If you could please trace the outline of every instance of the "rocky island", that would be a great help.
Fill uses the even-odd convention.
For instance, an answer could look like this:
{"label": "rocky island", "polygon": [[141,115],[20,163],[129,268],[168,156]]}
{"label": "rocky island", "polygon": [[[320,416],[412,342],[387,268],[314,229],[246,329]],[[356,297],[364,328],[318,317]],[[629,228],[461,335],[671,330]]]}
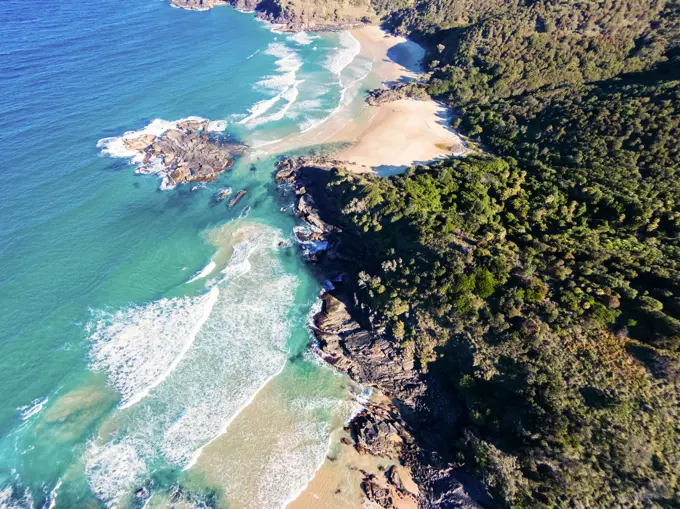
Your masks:
{"label": "rocky island", "polygon": [[143,157],[143,162],[136,172],[145,174],[156,173],[162,177],[163,181],[161,188],[170,188],[178,184],[192,182],[207,182],[215,180],[221,173],[229,169],[233,164],[233,157],[247,148],[242,145],[228,143],[210,136],[208,122],[188,119],[178,122],[159,136],[152,134],[143,134],[123,137],[123,143],[126,149],[136,152]]}

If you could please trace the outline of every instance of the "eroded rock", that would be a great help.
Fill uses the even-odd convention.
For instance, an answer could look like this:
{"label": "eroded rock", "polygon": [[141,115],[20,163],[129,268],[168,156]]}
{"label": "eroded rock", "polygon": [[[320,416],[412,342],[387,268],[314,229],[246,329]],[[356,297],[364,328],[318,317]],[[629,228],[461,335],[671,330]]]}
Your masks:
{"label": "eroded rock", "polygon": [[233,163],[233,156],[243,151],[245,147],[240,145],[226,144],[210,137],[208,121],[188,120],[181,121],[158,137],[148,134],[124,138],[123,142],[128,149],[136,151],[144,155],[143,164],[137,172],[144,173],[159,173],[163,179],[163,188],[172,187],[177,184],[191,182],[207,182],[215,180],[221,173],[229,169]]}

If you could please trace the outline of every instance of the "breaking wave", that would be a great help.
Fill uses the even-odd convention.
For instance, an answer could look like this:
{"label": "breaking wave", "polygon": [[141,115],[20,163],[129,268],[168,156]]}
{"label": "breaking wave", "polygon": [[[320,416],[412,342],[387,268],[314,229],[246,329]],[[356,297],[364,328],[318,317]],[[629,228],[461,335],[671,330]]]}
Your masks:
{"label": "breaking wave", "polygon": [[[112,430],[107,440],[101,439],[90,445],[86,459],[88,478],[93,491],[106,503],[113,504],[121,495],[142,481],[152,465],[162,461],[181,468],[191,464],[203,446],[222,433],[238,413],[251,402],[254,396],[286,364],[288,339],[291,329],[288,316],[298,279],[285,272],[276,255],[277,244],[281,239],[279,231],[259,224],[245,223],[235,234],[239,240],[219,282],[206,296],[163,301],[115,313],[117,325],[108,317],[94,330],[100,337],[93,341],[93,358],[103,360],[97,367],[109,370],[110,379],[119,380],[119,388],[134,394],[133,387],[146,386],[147,381],[160,374],[171,356],[160,339],[167,333],[183,337],[183,341],[170,341],[188,345],[181,361],[137,404],[113,416],[107,428]],[[132,348],[140,360],[112,346],[110,355],[100,353],[108,343],[103,339],[111,336],[123,338],[121,348]],[[206,312],[209,304],[211,310],[194,339],[189,339],[196,316]],[[136,369],[129,369],[126,362],[131,362]],[[131,329],[132,335],[119,332]]]}
{"label": "breaking wave", "polygon": [[[266,123],[283,119],[290,108],[295,102],[299,92],[298,87],[304,80],[297,80],[297,73],[302,65],[302,61],[297,53],[283,43],[279,42],[271,42],[264,53],[278,58],[274,64],[279,74],[269,75],[255,84],[262,90],[278,92],[273,97],[259,101],[249,110],[249,114],[238,122],[252,128]],[[280,110],[266,117],[261,117],[280,102],[278,101],[286,101]]]}
{"label": "breaking wave", "polygon": [[211,274],[216,268],[216,264],[211,260],[207,265],[191,277],[186,284],[191,283],[204,278]]}
{"label": "breaking wave", "polygon": [[339,36],[339,46],[336,51],[328,56],[323,64],[324,67],[336,75],[340,75],[343,70],[350,64],[359,53],[361,49],[360,43],[349,31],[342,31]]}
{"label": "breaking wave", "polygon": [[213,288],[205,296],[164,299],[143,306],[129,308],[112,313],[100,311],[95,321],[90,324],[91,334],[90,366],[94,371],[107,371],[109,384],[122,394],[121,407],[125,408],[142,400],[174,370],[192,345],[201,327],[209,315],[217,299],[219,292],[217,288]]}
{"label": "breaking wave", "polygon": [[27,421],[31,417],[36,414],[40,412],[48,402],[50,398],[46,397],[44,398],[37,398],[32,401],[29,405],[22,406],[16,409],[21,413],[21,417],[23,421]]}
{"label": "breaking wave", "polygon": [[312,43],[315,39],[319,39],[321,37],[314,35],[312,35],[306,32],[298,32],[293,35],[288,36],[288,40],[293,41],[300,45],[308,45]]}

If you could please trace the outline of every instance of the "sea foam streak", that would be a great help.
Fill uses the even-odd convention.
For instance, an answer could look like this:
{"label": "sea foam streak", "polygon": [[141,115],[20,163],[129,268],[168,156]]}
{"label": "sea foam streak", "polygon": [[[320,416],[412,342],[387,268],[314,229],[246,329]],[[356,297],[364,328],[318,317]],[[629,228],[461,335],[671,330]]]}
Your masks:
{"label": "sea foam streak", "polygon": [[186,283],[191,283],[204,278],[211,274],[215,270],[216,264],[211,260],[206,266],[191,277]]}
{"label": "sea foam streak", "polygon": [[[273,121],[281,120],[291,106],[296,101],[298,94],[298,85],[303,82],[297,79],[297,72],[302,67],[302,62],[297,53],[281,42],[271,42],[264,53],[279,58],[275,63],[278,74],[267,76],[256,84],[260,88],[266,91],[273,91],[278,92],[273,97],[257,102],[250,110],[248,115],[238,122],[252,128]],[[287,102],[279,111],[266,117],[259,118],[273,108],[281,100]]]}
{"label": "sea foam streak", "polygon": [[[279,232],[263,225],[247,223],[234,234],[238,240],[222,279],[214,288],[218,296],[207,319],[182,360],[170,374],[139,403],[115,415],[106,429],[113,430],[103,439],[92,445],[86,459],[91,486],[101,499],[110,504],[120,495],[121,490],[129,489],[142,480],[150,466],[162,460],[178,467],[186,466],[199,449],[224,431],[225,426],[249,403],[260,388],[281,370],[287,359],[287,343],[290,332],[288,314],[298,279],[284,271],[276,255],[277,244],[281,239]],[[161,312],[168,303],[147,305],[161,314],[122,311],[126,323],[118,327],[151,330],[150,338],[141,337],[135,350],[144,356],[144,349],[156,343],[155,332],[173,329],[172,322],[189,323],[197,303],[184,301],[174,314]],[[131,374],[131,381],[120,383],[124,387],[134,386],[138,378],[134,371],[120,371],[118,362],[111,362],[115,378]],[[124,476],[115,469],[122,460],[131,466]],[[150,365],[158,363],[159,357],[145,355]],[[112,472],[111,480],[96,472]],[[152,372],[161,372],[160,367],[149,367]]]}
{"label": "sea foam streak", "polygon": [[127,309],[113,313],[100,312],[98,318],[91,326],[94,331],[90,338],[92,345],[90,353],[91,369],[106,371],[111,385],[122,394],[121,407],[125,408],[138,402],[167,377],[183,358],[209,314],[220,292],[214,287],[204,297],[165,299],[143,306]]}
{"label": "sea foam streak", "polygon": [[23,421],[27,420],[34,415],[40,412],[48,402],[49,398],[45,397],[46,398],[38,398],[34,400],[28,405],[23,406],[16,409],[21,412],[21,416]]}

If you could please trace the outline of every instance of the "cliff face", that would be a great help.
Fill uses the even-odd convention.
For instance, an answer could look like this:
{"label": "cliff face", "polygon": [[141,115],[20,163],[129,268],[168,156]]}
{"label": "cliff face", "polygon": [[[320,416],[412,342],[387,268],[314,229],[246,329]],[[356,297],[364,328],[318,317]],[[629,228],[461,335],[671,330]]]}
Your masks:
{"label": "cliff face", "polygon": [[[467,509],[479,509],[476,499],[485,499],[484,490],[462,484],[453,466],[442,460],[436,451],[445,447],[449,429],[456,425],[455,406],[436,385],[428,381],[415,362],[413,349],[401,346],[382,331],[373,327],[371,312],[360,304],[356,298],[357,270],[361,269],[361,261],[352,257],[352,243],[358,239],[338,222],[341,214],[325,196],[325,189],[331,174],[330,169],[341,163],[321,157],[283,160],[279,163],[276,178],[285,194],[297,195],[296,212],[316,234],[318,240],[327,243],[328,249],[309,258],[328,281],[327,290],[322,296],[322,310],[314,317],[313,332],[318,342],[315,348],[325,361],[363,385],[374,388],[384,395],[387,402],[379,404],[372,402],[349,425],[354,448],[360,453],[388,458],[407,467],[419,489],[417,495],[407,493],[392,470],[385,473],[385,479],[379,479],[367,474],[362,485],[367,498],[379,506],[389,509],[398,506],[397,499],[415,498],[419,507],[427,508],[452,507]],[[475,500],[468,492],[475,489]]]}
{"label": "cliff face", "polygon": [[378,22],[378,17],[369,0],[332,0],[325,2],[318,2],[311,0],[290,0],[286,2],[279,0],[170,0],[175,7],[191,10],[207,10],[216,6],[231,5],[239,10],[256,12],[257,17],[283,26],[282,31],[317,31],[334,30],[362,24],[368,22]]}

